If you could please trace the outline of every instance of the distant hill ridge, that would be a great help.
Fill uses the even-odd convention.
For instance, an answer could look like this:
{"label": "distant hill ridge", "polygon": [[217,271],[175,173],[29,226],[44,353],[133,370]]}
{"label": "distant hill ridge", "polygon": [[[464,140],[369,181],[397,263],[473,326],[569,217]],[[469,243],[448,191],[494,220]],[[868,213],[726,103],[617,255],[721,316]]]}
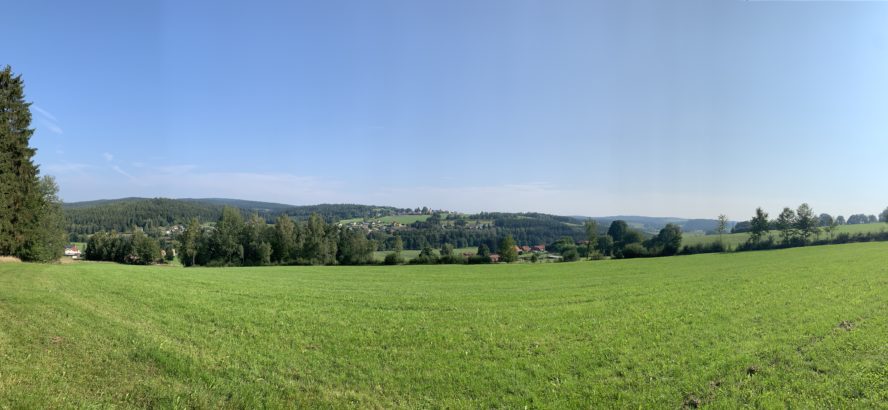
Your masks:
{"label": "distant hill ridge", "polygon": [[[280,215],[288,215],[298,220],[306,219],[313,213],[317,213],[329,222],[347,219],[380,217],[409,212],[410,210],[387,206],[348,204],[321,204],[300,206],[280,203],[224,198],[183,198],[179,199],[127,197],[118,199],[106,199],[67,203],[63,204],[70,233],[86,235],[103,230],[126,231],[135,226],[164,226],[183,223],[195,217],[204,222],[218,220],[225,205],[241,209],[245,216],[256,213],[265,218],[270,222]],[[590,217],[598,222],[604,230],[613,220],[624,220],[632,227],[647,233],[655,233],[668,223],[678,224],[685,232],[710,232],[716,229],[718,221],[714,219],[696,219],[672,217],[654,217],[631,215]],[[561,216],[539,213],[523,213],[522,216],[580,224],[590,216]],[[520,215],[511,213],[484,213],[490,215]],[[736,223],[732,221],[728,225],[728,230]]]}
{"label": "distant hill ridge", "polygon": [[197,218],[203,222],[214,221],[220,217],[225,206],[237,207],[247,216],[255,212],[270,222],[280,215],[288,215],[298,220],[306,219],[313,213],[317,213],[328,221],[356,218],[388,216],[404,210],[392,207],[349,204],[325,204],[301,206],[235,199],[215,198],[198,199],[142,198],[129,197],[129,198],[99,200],[67,203],[62,205],[68,225],[68,232],[74,237],[78,235],[87,235],[100,231],[127,231],[134,226],[149,227],[168,226],[174,224],[184,224],[192,218]]}
{"label": "distant hill ridge", "polygon": [[[653,233],[657,232],[667,224],[671,223],[680,226],[684,232],[711,232],[716,230],[718,226],[718,220],[714,219],[692,218],[664,217],[654,217],[631,215],[619,215],[615,216],[596,217],[576,216],[572,216],[578,220],[593,219],[598,221],[600,225],[606,226],[616,220],[621,220],[625,221],[632,227],[640,230],[644,232]],[[727,228],[728,232],[737,223],[734,221],[728,221]]]}

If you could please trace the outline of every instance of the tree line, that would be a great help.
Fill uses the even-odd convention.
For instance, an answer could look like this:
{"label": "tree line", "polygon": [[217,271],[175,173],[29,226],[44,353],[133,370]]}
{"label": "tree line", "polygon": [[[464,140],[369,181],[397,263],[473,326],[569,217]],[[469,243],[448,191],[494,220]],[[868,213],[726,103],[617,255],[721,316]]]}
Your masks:
{"label": "tree line", "polygon": [[[372,255],[379,245],[362,229],[330,224],[317,214],[311,215],[307,221],[294,221],[290,216],[280,215],[272,225],[256,214],[245,220],[240,209],[225,207],[215,225],[203,225],[194,217],[174,244],[161,244],[135,227],[131,234],[97,233],[91,237],[87,249],[86,259],[138,264],[160,262],[162,254],[171,259],[174,246],[184,266],[327,265],[356,265],[377,263]],[[626,221],[614,219],[604,231],[597,221],[589,219],[583,224],[584,240],[578,241],[569,235],[546,244],[546,250],[559,255],[562,261],[573,261],[585,257],[590,259],[651,257],[727,251],[721,240],[709,244],[682,247],[682,229],[676,224],[667,224],[654,236],[630,227]],[[787,207],[773,220],[759,207],[749,222],[749,240],[736,251],[859,241],[888,240],[888,232],[834,235],[838,220],[816,216],[808,204],[803,204],[794,210]],[[492,247],[482,242],[474,255],[468,256],[454,253],[454,245],[445,242],[438,248],[427,245],[422,248],[418,256],[410,260],[403,258],[404,241],[396,234],[383,262],[388,265],[403,264],[470,264],[498,262],[514,262],[518,260],[517,243],[512,235],[505,235]],[[727,216],[719,215],[717,231],[720,235],[726,231]],[[879,216],[888,223],[888,208]],[[534,254],[529,260],[536,263],[538,255]],[[819,238],[825,232],[827,239]],[[778,241],[772,232],[779,234]]]}
{"label": "tree line", "polygon": [[[814,245],[839,244],[853,242],[888,241],[888,232],[846,233],[836,233],[838,226],[850,224],[841,216],[834,218],[830,215],[823,213],[818,216],[806,202],[794,209],[785,206],[776,218],[770,219],[768,214],[759,206],[750,220],[738,223],[732,233],[743,232],[749,233],[749,238],[735,250],[739,251],[773,249]],[[705,245],[685,246],[681,252],[685,254],[720,252],[727,250],[721,240]],[[888,222],[888,207],[877,216],[860,214],[854,215],[848,220],[853,220],[853,224],[859,224],[875,222]]]}
{"label": "tree line", "polygon": [[[225,206],[221,203],[192,200],[160,198],[130,198],[119,200],[80,204],[64,204],[66,226],[70,241],[79,242],[85,241],[94,233],[103,231],[128,232],[133,226],[137,226],[150,233],[154,228],[186,224],[193,218],[203,221],[214,221],[220,217]],[[344,219],[385,216],[410,211],[406,209],[365,205],[345,204],[325,204],[306,206],[278,206],[273,208],[255,209],[245,208],[249,206],[259,206],[263,203],[230,200],[245,207],[236,207],[245,219],[255,214],[261,217],[268,223],[274,222],[280,215],[287,215],[297,220],[307,220],[311,214],[317,214],[327,222],[333,222]]]}
{"label": "tree line", "polygon": [[[506,213],[481,213],[467,216],[448,215],[445,219],[436,213],[424,221],[418,221],[411,224],[408,229],[400,229],[396,231],[373,231],[370,237],[379,244],[380,250],[388,251],[393,249],[396,237],[400,238],[403,248],[420,250],[426,248],[441,249],[446,243],[458,248],[477,247],[483,244],[489,249],[498,249],[501,239],[510,236],[519,244],[549,244],[566,237],[579,241],[585,237],[583,227],[577,224],[574,218],[535,213],[510,214]],[[478,226],[468,226],[468,220],[488,221]]]}
{"label": "tree line", "polygon": [[165,255],[172,259],[172,253],[163,253],[158,241],[145,235],[141,229],[135,228],[131,234],[120,234],[116,232],[99,232],[91,236],[88,241],[84,256],[87,260],[100,261],[108,261],[128,264],[147,265],[162,262]]}
{"label": "tree line", "polygon": [[[888,222],[888,208],[877,216],[873,214],[868,215],[864,214],[853,214],[846,219],[842,214],[835,217],[827,213],[821,213],[817,218],[819,227],[826,227],[832,224],[839,226],[844,225],[852,225],[873,223],[882,222]],[[738,223],[732,228],[731,233],[743,233],[750,232],[752,228],[751,221],[743,221]],[[776,221],[769,221],[770,225],[770,229],[777,229],[775,225]]]}
{"label": "tree line", "polygon": [[577,247],[576,251],[572,250],[568,238],[562,241],[561,250],[556,242],[555,247],[565,259],[572,259],[585,256],[591,259],[610,257],[619,259],[628,258],[663,256],[670,256],[679,253],[682,239],[682,230],[677,224],[667,223],[657,234],[646,238],[644,233],[629,226],[625,220],[615,220],[611,222],[603,236],[599,232],[599,222],[590,219],[586,221],[584,225],[586,236],[585,242]]}
{"label": "tree line", "polygon": [[373,263],[373,256],[376,246],[362,229],[347,228],[327,223],[319,214],[313,214],[305,221],[294,221],[290,216],[280,215],[272,226],[256,214],[245,220],[238,209],[225,207],[221,216],[214,226],[202,226],[196,218],[190,221],[178,239],[177,253],[184,266],[248,266],[278,264],[325,265],[339,264],[350,265]]}
{"label": "tree line", "polygon": [[62,254],[66,240],[61,202],[58,196],[58,187],[52,177],[46,176],[40,177],[38,167],[33,161],[36,150],[28,145],[34,132],[31,126],[30,103],[25,101],[23,80],[20,75],[13,75],[11,67],[7,66],[0,71],[0,255],[14,256],[26,261],[51,261],[59,258]]}
{"label": "tree line", "polygon": [[[807,203],[803,203],[795,210],[785,206],[775,219],[769,221],[769,215],[759,207],[749,222],[749,240],[737,250],[745,250],[766,249],[803,246],[814,244],[820,245],[825,244],[880,240],[888,239],[888,235],[883,232],[860,233],[852,235],[845,233],[835,235],[836,228],[841,225],[841,216],[833,218],[827,214],[816,216],[811,208]],[[879,215],[882,221],[888,222],[888,207]],[[775,239],[771,231],[776,231],[780,239]],[[870,220],[878,221],[880,219],[865,217],[868,224]],[[820,235],[825,233],[827,238],[821,240]]]}

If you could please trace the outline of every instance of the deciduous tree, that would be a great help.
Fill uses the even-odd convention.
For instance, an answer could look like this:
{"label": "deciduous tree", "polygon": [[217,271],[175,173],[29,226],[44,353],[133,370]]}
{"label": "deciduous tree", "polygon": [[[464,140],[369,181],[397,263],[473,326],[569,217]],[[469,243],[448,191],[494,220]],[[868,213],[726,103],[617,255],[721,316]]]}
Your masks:
{"label": "deciduous tree", "polygon": [[807,243],[810,237],[819,234],[819,219],[815,217],[812,208],[806,203],[802,203],[796,211],[795,223],[794,226],[797,234],[803,243]]}
{"label": "deciduous tree", "polygon": [[589,219],[585,221],[584,229],[585,227],[586,238],[588,242],[588,256],[590,260],[592,259],[597,248],[598,244],[598,233],[599,225],[597,221],[593,219]]}
{"label": "deciduous tree", "polygon": [[517,261],[518,257],[517,250],[515,249],[516,243],[512,236],[508,235],[500,241],[499,248],[500,261],[504,262],[509,263]]}
{"label": "deciduous tree", "polygon": [[789,244],[795,235],[796,217],[795,213],[792,209],[785,207],[776,220],[775,225],[779,232],[783,240],[784,244]]}
{"label": "deciduous tree", "polygon": [[196,264],[196,260],[200,246],[199,242],[202,234],[200,224],[197,218],[192,218],[180,236],[180,247],[179,252],[183,265],[188,266],[193,266]]}
{"label": "deciduous tree", "polygon": [[760,207],[756,209],[755,214],[750,221],[750,227],[749,231],[750,233],[749,242],[755,244],[759,243],[763,236],[767,233],[770,228],[768,218],[768,213],[764,211]]}
{"label": "deciduous tree", "polygon": [[727,229],[728,219],[726,215],[721,213],[718,217],[718,224],[716,230],[719,236],[719,241],[722,242],[723,240],[723,235],[726,231]]}

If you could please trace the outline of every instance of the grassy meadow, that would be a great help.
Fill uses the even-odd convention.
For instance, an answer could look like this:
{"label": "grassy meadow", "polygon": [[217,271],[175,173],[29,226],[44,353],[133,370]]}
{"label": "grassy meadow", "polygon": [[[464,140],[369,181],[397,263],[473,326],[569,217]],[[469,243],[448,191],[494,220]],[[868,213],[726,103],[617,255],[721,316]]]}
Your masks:
{"label": "grassy meadow", "polygon": [[[851,234],[877,232],[888,230],[888,224],[882,223],[857,224],[853,225],[842,225],[837,227],[834,232],[833,236],[843,233]],[[682,237],[682,246],[686,245],[691,246],[698,244],[705,244],[714,243],[719,240],[719,235],[709,235],[684,233]],[[749,240],[749,233],[737,233],[735,234],[724,234],[722,239],[724,243],[732,249],[736,248]],[[773,235],[775,241],[780,241],[780,235],[779,231],[770,231],[768,235]],[[827,238],[826,233],[822,232],[819,238]],[[765,239],[769,236],[765,234]]]}
{"label": "grassy meadow", "polygon": [[[421,250],[404,250],[400,253],[404,259],[408,261],[416,257],[420,254]],[[477,247],[467,247],[465,248],[454,248],[454,254],[459,255],[466,253],[477,254]],[[374,259],[378,261],[383,261],[386,255],[391,253],[391,251],[374,251]],[[440,249],[436,249],[436,251],[440,251]]]}
{"label": "grassy meadow", "polygon": [[0,408],[136,407],[257,408],[388,408],[397,407],[502,408],[578,408],[601,407],[676,408],[684,406],[834,408],[884,407],[888,398],[888,243],[864,243],[754,252],[554,264],[333,267],[200,268],[146,267],[86,262],[63,265],[0,263]]}

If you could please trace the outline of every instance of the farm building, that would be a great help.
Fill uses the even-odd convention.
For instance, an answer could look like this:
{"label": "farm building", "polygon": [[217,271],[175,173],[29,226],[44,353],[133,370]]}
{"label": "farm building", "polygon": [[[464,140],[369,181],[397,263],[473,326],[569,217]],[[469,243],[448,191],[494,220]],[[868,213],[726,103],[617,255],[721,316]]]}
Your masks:
{"label": "farm building", "polygon": [[77,247],[76,245],[72,244],[70,245],[66,245],[65,248],[64,252],[64,256],[76,258],[78,258],[81,256],[81,252]]}

